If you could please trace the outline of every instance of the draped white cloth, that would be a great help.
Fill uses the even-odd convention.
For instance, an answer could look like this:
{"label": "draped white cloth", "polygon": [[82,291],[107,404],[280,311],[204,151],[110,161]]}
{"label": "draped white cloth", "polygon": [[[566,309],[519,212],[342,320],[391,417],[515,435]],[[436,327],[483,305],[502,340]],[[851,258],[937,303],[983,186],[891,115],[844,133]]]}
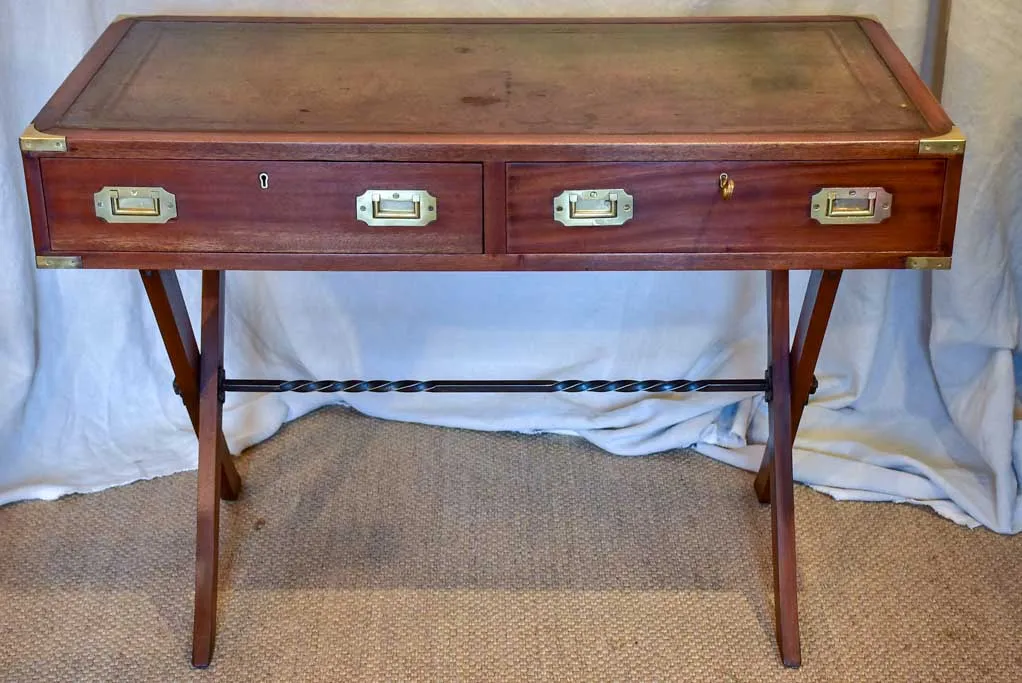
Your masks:
{"label": "draped white cloth", "polygon": [[[952,272],[848,272],[843,280],[819,365],[820,389],[807,409],[796,443],[795,477],[841,498],[920,502],[961,523],[1007,532],[1022,531],[1022,440],[1015,438],[1013,351],[1019,346],[1015,275],[1022,263],[1022,129],[1021,4],[1008,0],[955,4],[944,102],[970,139]],[[0,150],[0,482],[0,502],[86,492],[195,467],[195,439],[179,399],[171,391],[171,372],[136,271],[35,271],[16,137],[105,26],[119,14],[184,13],[431,16],[542,16],[868,13],[880,18],[912,61],[919,66],[925,51],[928,1],[827,2],[571,0],[566,2],[454,0],[375,2],[0,0]],[[759,376],[765,365],[765,279],[762,273],[236,273],[228,274],[227,375],[290,378],[687,378]],[[380,417],[478,429],[572,432],[616,454],[641,455],[694,445],[700,452],[750,470],[759,465],[766,428],[761,397],[723,394],[381,395],[343,395],[356,409]],[[342,395],[234,395],[226,404],[225,433],[236,452],[273,434],[282,424]],[[190,307],[198,303],[198,274],[180,274]],[[794,275],[793,308],[797,312],[806,274]]]}

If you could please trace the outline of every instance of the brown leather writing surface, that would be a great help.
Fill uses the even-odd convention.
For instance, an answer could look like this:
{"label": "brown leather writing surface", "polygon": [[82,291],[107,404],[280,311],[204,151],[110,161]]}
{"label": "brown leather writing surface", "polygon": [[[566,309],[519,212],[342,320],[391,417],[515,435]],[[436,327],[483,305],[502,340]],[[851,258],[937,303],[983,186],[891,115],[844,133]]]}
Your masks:
{"label": "brown leather writing surface", "polygon": [[664,24],[443,24],[250,23],[225,21],[204,22],[140,21],[131,28],[87,88],[57,123],[64,127],[216,131],[306,131],[352,133],[407,133],[512,134],[524,133],[635,134],[904,131],[923,135],[931,130],[855,21]]}

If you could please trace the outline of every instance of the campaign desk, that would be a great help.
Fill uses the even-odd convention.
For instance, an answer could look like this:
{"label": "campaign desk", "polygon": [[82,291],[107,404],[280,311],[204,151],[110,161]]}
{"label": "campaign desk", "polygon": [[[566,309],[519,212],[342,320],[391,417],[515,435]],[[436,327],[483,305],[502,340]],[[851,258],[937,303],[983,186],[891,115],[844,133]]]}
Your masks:
{"label": "campaign desk", "polygon": [[[189,17],[138,17],[119,20],[106,30],[21,137],[37,260],[40,268],[126,268],[139,269],[199,443],[193,665],[209,664],[215,635],[219,500],[237,498],[241,486],[221,431],[222,403],[226,391],[763,391],[770,404],[770,439],[755,488],[760,500],[772,504],[776,623],[781,658],[787,666],[799,666],[791,450],[842,271],[851,268],[949,268],[965,141],[881,25],[862,17],[595,20],[391,20]],[[224,273],[235,269],[427,271],[756,269],[767,271],[769,346],[765,378],[666,380],[233,380],[223,376]],[[195,340],[174,270],[202,269],[201,352]],[[793,341],[788,337],[790,269],[813,270]]]}

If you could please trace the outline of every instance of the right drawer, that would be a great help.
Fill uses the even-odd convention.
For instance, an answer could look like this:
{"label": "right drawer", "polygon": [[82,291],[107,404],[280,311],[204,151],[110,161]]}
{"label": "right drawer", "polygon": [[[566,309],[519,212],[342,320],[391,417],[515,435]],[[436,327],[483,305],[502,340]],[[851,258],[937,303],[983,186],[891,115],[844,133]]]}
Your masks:
{"label": "right drawer", "polygon": [[[507,244],[510,253],[661,253],[684,252],[729,253],[756,252],[933,252],[939,250],[939,231],[946,165],[942,158],[851,162],[807,162],[543,163],[509,163],[507,175]],[[824,188],[865,188],[878,187],[890,194],[889,216],[879,223],[822,224],[812,217],[813,197]],[[628,211],[628,221],[620,225],[574,226],[555,221],[555,199],[571,191],[621,189],[630,199],[616,210]],[[721,185],[722,172],[734,185],[730,198],[725,200]],[[855,202],[845,205],[854,212]]]}

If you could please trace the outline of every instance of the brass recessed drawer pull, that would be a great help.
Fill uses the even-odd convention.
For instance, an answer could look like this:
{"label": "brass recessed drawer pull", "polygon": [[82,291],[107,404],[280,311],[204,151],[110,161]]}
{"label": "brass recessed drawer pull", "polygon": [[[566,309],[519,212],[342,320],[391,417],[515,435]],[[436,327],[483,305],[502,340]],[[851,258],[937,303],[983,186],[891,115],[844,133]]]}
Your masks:
{"label": "brass recessed drawer pull", "polygon": [[634,198],[622,189],[582,189],[578,190],[565,190],[553,200],[553,216],[555,220],[567,226],[610,226],[621,225],[631,219],[634,213]]}
{"label": "brass recessed drawer pull", "polygon": [[406,227],[427,225],[437,219],[437,199],[425,190],[393,190],[371,189],[356,198],[356,218],[371,226],[406,226]]}
{"label": "brass recessed drawer pull", "polygon": [[883,187],[857,187],[855,188],[824,188],[812,196],[810,214],[813,219],[822,224],[877,224],[890,217],[893,198]]}
{"label": "brass recessed drawer pull", "polygon": [[111,223],[165,223],[177,217],[176,204],[176,197],[161,187],[108,187],[103,188],[94,194],[95,215],[102,220]]}

